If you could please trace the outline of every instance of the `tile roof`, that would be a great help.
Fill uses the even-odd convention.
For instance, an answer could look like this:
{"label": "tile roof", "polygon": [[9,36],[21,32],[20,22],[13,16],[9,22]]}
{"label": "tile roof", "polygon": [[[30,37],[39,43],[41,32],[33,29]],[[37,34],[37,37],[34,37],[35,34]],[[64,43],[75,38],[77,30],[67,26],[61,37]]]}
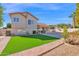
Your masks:
{"label": "tile roof", "polygon": [[11,17],[12,14],[20,14],[26,18],[28,13],[30,15],[33,17],[37,20],[39,19],[31,14],[32,13],[26,12],[15,12],[13,13],[9,13]]}
{"label": "tile roof", "polygon": [[42,28],[48,28],[48,25],[46,24],[37,24],[37,27]]}

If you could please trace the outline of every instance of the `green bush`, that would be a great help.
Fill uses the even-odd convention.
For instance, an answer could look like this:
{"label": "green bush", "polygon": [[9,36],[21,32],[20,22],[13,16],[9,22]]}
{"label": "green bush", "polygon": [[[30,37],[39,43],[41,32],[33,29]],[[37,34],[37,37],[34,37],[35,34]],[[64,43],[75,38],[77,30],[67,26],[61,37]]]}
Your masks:
{"label": "green bush", "polygon": [[11,28],[11,23],[8,23],[7,26],[7,28]]}
{"label": "green bush", "polygon": [[67,26],[64,26],[63,30],[64,29],[63,35],[64,39],[67,39],[68,35]]}

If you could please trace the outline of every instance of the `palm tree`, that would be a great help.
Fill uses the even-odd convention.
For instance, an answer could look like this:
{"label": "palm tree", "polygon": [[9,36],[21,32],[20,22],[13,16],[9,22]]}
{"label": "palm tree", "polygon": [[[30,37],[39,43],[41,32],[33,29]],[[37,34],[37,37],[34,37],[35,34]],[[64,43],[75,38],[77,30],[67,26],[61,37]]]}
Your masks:
{"label": "palm tree", "polygon": [[0,27],[4,26],[3,25],[3,8],[0,3]]}
{"label": "palm tree", "polygon": [[77,27],[76,26],[75,21],[75,12],[73,12],[69,17],[71,18],[72,16],[73,20],[73,28]]}

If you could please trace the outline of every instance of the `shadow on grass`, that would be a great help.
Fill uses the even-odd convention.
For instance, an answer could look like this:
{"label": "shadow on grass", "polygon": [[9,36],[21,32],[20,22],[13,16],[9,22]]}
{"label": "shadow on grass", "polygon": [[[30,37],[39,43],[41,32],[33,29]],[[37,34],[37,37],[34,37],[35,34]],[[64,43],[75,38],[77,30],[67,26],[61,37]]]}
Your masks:
{"label": "shadow on grass", "polygon": [[44,40],[48,40],[59,39],[59,38],[49,36],[43,35],[39,35],[41,34],[37,35],[33,35],[25,36],[20,36],[23,37],[34,38]]}

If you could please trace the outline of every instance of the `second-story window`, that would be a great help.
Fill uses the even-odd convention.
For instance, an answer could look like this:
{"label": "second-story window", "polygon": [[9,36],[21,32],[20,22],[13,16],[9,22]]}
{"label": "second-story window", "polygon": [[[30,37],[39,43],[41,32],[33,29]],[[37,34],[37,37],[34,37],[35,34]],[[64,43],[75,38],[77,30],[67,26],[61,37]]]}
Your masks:
{"label": "second-story window", "polygon": [[32,23],[32,22],[29,18],[28,23],[30,26]]}
{"label": "second-story window", "polygon": [[17,22],[19,22],[19,18],[17,18]]}
{"label": "second-story window", "polygon": [[19,22],[19,18],[14,18],[14,22]]}

